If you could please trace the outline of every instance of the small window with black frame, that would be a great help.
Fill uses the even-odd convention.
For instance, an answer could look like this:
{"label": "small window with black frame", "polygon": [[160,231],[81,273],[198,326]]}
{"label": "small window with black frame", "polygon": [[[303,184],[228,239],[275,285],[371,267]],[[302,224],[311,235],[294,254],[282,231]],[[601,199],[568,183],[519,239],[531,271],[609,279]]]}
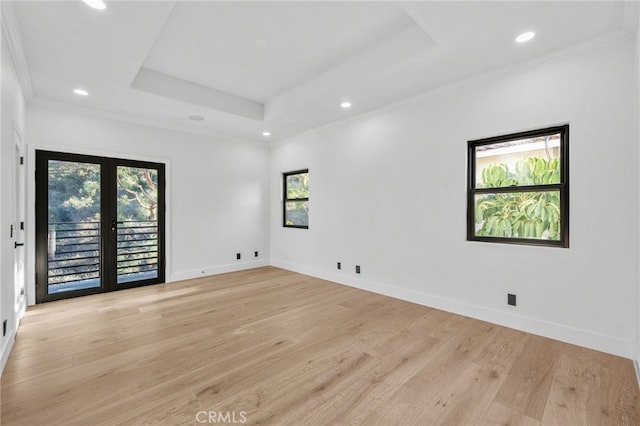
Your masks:
{"label": "small window with black frame", "polygon": [[283,205],[283,227],[308,229],[309,225],[309,170],[301,170],[283,173],[283,192],[284,196]]}
{"label": "small window with black frame", "polygon": [[568,153],[569,125],[564,125],[468,142],[467,229],[467,240],[478,241],[564,247],[569,247],[569,160]]}

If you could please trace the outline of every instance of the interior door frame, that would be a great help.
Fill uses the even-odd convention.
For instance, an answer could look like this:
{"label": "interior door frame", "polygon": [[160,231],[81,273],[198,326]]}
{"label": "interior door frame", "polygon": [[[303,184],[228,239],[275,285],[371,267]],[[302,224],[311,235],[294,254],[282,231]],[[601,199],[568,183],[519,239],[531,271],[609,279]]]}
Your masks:
{"label": "interior door frame", "polygon": [[[54,151],[47,149],[33,148],[35,168],[34,192],[35,196],[34,221],[35,226],[34,241],[34,273],[36,304],[57,300],[115,291],[130,288],[165,283],[167,274],[166,267],[166,222],[166,200],[167,182],[165,163],[142,160],[100,156],[91,154]],[[110,232],[112,217],[116,217],[117,205],[117,191],[114,174],[118,166],[125,166],[158,169],[158,278],[117,284],[117,235],[101,239],[101,287],[91,288],[51,294],[48,293],[48,277],[38,277],[40,271],[46,271],[48,267],[48,257],[46,240],[48,232],[48,214],[38,214],[39,209],[44,208],[48,209],[48,186],[38,184],[39,175],[43,170],[48,174],[48,161],[53,159],[57,160],[101,164],[101,228],[105,234]],[[113,267],[107,267],[110,263]]]}
{"label": "interior door frame", "polygon": [[14,258],[14,284],[16,301],[18,302],[17,311],[18,319],[21,319],[26,309],[26,270],[27,258],[25,249],[26,235],[25,229],[26,223],[26,183],[24,141],[20,130],[14,122],[13,128],[14,148],[15,156],[13,160],[13,189],[15,193],[13,197],[15,203],[13,216]]}

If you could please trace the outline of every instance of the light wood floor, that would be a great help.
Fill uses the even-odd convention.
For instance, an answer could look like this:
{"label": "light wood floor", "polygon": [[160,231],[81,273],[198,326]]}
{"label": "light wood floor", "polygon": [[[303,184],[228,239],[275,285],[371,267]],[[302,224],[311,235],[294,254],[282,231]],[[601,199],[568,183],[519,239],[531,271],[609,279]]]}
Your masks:
{"label": "light wood floor", "polygon": [[639,393],[632,362],[621,358],[270,267],[47,304],[28,309],[2,380],[2,425],[197,424],[212,412],[214,419],[261,424],[494,425],[640,425]]}

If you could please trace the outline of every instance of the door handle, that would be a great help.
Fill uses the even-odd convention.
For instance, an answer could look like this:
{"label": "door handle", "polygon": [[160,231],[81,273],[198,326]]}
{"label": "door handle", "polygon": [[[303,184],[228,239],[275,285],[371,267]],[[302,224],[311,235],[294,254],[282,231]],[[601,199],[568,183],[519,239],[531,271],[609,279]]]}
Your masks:
{"label": "door handle", "polygon": [[19,246],[23,246],[26,244],[22,243],[14,242],[14,248],[21,247]]}

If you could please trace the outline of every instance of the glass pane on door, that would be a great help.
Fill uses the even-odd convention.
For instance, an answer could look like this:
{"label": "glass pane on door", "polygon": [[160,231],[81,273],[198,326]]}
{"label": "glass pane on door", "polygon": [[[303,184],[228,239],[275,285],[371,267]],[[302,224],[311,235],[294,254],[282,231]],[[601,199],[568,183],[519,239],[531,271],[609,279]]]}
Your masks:
{"label": "glass pane on door", "polygon": [[158,278],[159,241],[158,226],[158,170],[154,169],[123,166],[118,166],[116,171],[117,191],[117,283],[121,284]]}
{"label": "glass pane on door", "polygon": [[99,164],[54,160],[48,160],[48,228],[47,249],[48,259],[47,290],[48,294],[101,287],[101,225],[100,221],[101,201],[101,170]]}

